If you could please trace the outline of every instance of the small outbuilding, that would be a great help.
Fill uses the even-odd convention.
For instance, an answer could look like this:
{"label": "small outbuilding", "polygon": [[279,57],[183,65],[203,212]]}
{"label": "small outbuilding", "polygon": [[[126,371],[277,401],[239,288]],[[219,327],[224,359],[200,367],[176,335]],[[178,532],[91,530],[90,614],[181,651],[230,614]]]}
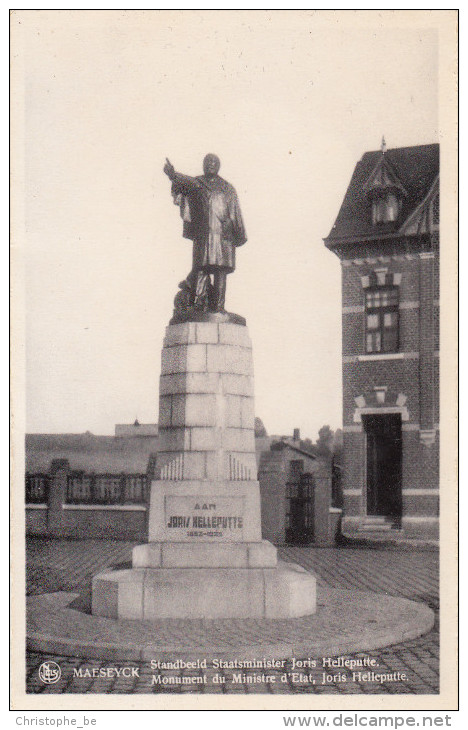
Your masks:
{"label": "small outbuilding", "polygon": [[333,505],[332,472],[331,459],[317,455],[312,447],[303,446],[297,428],[293,439],[283,438],[272,442],[269,450],[261,453],[258,476],[260,484],[263,538],[276,544],[307,545],[311,544],[324,546],[335,544],[339,530],[341,510]]}

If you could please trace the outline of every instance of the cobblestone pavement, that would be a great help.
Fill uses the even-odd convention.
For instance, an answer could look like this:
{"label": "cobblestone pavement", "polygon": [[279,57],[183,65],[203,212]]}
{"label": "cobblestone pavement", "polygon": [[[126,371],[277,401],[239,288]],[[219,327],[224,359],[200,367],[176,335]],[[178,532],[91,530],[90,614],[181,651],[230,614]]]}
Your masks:
{"label": "cobblestone pavement", "polygon": [[[438,553],[434,551],[396,548],[349,547],[324,549],[280,547],[278,551],[280,559],[298,563],[315,574],[320,584],[332,588],[370,591],[424,602],[436,612],[436,623],[432,631],[420,638],[382,649],[349,655],[343,659],[355,661],[354,666],[341,660],[341,666],[333,666],[329,658],[320,657],[295,657],[296,664],[290,657],[278,657],[282,662],[279,667],[263,669],[241,668],[214,668],[207,656],[207,669],[152,669],[150,662],[116,662],[55,656],[31,652],[27,656],[26,692],[49,694],[62,693],[162,693],[295,694],[303,693],[348,695],[359,694],[434,694],[438,692],[439,675],[438,582]],[[27,550],[27,594],[67,591],[89,594],[92,576],[108,565],[123,567],[130,563],[133,542],[90,540],[77,541],[29,539]],[[39,677],[38,669],[42,663],[52,659],[60,665],[62,676],[56,684],[44,684]],[[126,669],[118,676],[102,676],[107,668]],[[299,660],[309,659],[302,667]]]}

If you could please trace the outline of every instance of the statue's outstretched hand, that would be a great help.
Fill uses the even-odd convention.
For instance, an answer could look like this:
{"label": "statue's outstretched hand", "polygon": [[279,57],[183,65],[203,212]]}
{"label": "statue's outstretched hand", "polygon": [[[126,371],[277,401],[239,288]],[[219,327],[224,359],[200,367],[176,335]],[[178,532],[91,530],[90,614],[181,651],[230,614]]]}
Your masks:
{"label": "statue's outstretched hand", "polygon": [[171,162],[166,157],[166,162],[163,169],[164,173],[172,180],[173,180],[175,173],[175,169]]}

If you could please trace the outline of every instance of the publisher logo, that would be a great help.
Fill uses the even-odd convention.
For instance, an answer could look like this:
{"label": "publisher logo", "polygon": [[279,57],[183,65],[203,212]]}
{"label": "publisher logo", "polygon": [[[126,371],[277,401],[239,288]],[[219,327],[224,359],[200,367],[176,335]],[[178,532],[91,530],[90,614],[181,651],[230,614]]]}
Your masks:
{"label": "publisher logo", "polygon": [[39,677],[43,683],[48,684],[54,684],[60,680],[61,676],[61,668],[56,662],[52,661],[48,661],[41,664],[38,671]]}

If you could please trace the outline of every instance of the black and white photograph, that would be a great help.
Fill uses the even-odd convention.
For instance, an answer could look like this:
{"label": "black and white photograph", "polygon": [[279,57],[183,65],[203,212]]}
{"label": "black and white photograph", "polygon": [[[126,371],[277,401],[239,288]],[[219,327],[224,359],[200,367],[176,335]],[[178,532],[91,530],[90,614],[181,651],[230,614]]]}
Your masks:
{"label": "black and white photograph", "polygon": [[10,10],[12,146],[12,532],[14,709],[70,710],[78,700],[87,709],[288,709],[457,710],[458,677],[454,660],[457,650],[456,300],[457,294],[457,10],[76,10]]}

